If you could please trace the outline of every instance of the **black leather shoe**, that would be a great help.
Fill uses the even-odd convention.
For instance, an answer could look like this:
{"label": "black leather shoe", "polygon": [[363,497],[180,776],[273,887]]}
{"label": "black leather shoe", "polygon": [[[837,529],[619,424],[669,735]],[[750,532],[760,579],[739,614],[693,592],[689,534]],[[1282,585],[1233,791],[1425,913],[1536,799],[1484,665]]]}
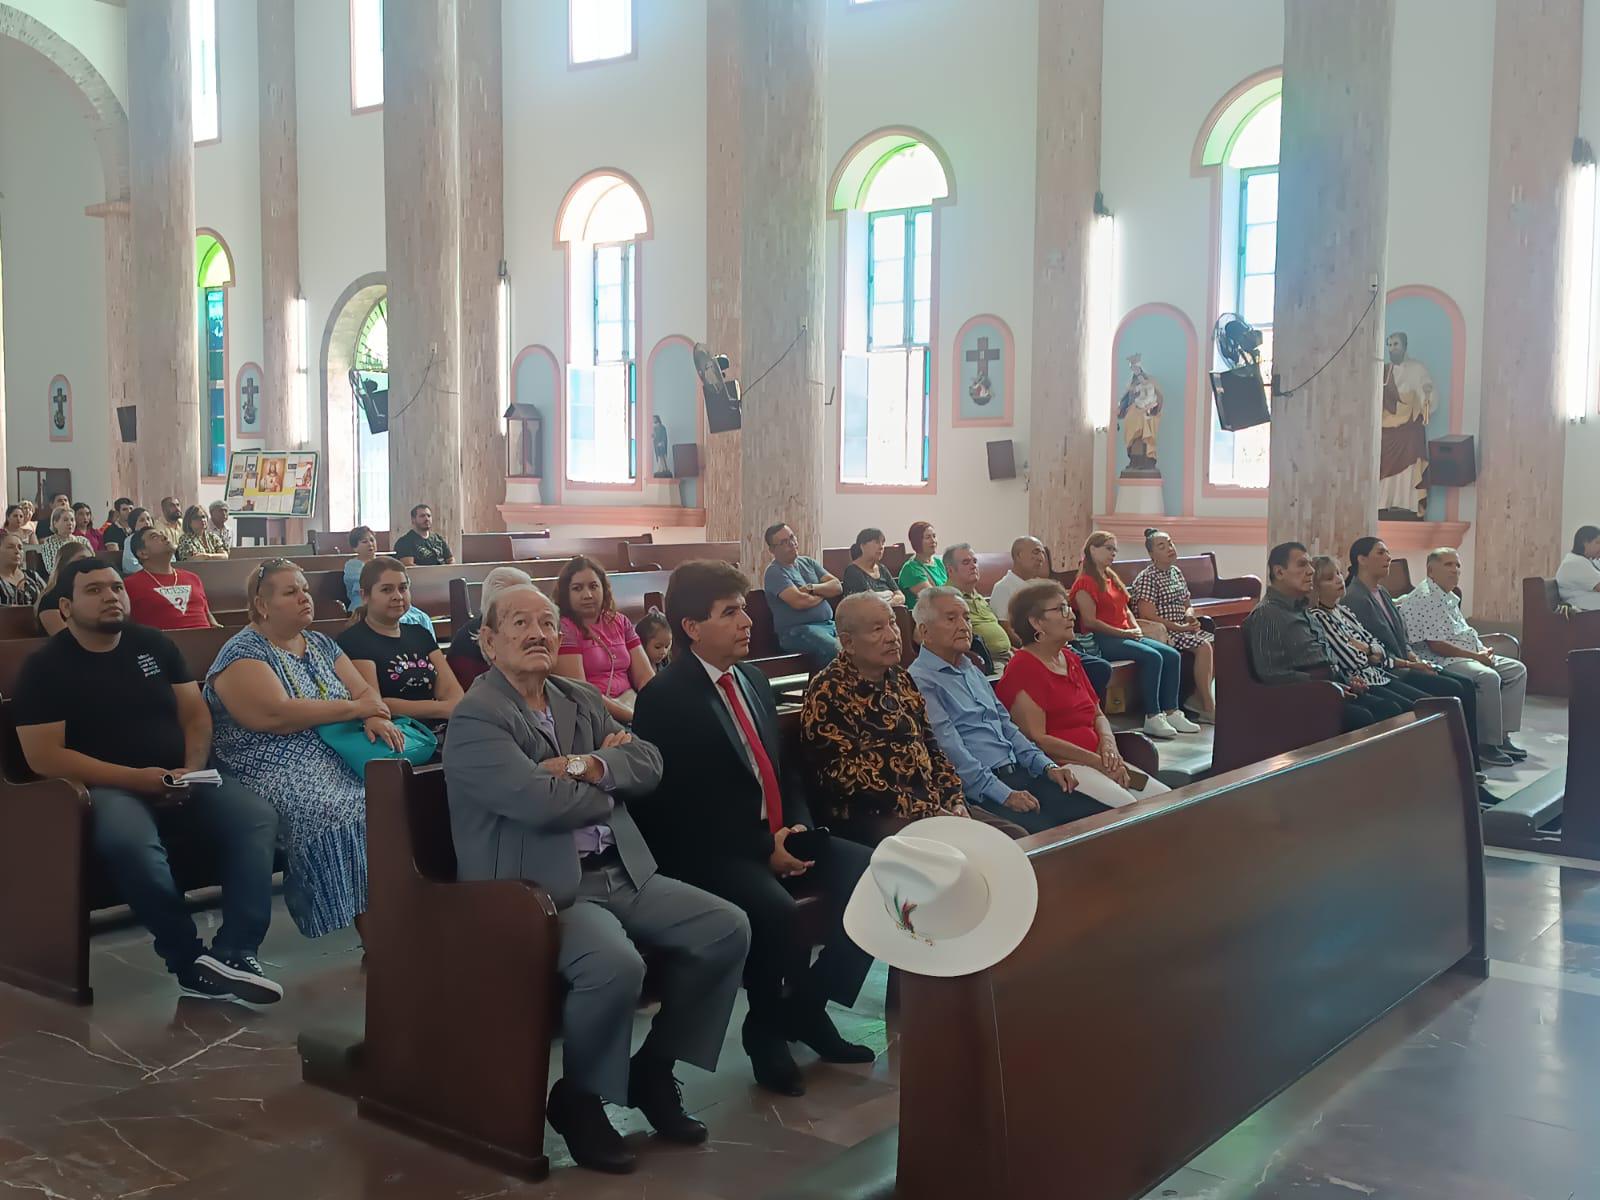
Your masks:
{"label": "black leather shoe", "polygon": [[686,1145],[704,1144],[708,1136],[706,1126],[686,1113],[683,1107],[681,1088],[673,1074],[671,1062],[641,1054],[634,1057],[631,1063],[628,1093],[629,1105],[641,1111],[657,1134],[669,1141]]}
{"label": "black leather shoe", "polygon": [[763,1024],[747,1018],[742,1029],[742,1044],[751,1060],[755,1078],[760,1086],[777,1094],[794,1097],[804,1095],[805,1091],[799,1069],[794,1060],[783,1035]]}
{"label": "black leather shoe", "polygon": [[1484,766],[1493,767],[1507,767],[1515,764],[1516,760],[1500,748],[1484,745],[1479,750],[1480,760]]}
{"label": "black leather shoe", "polygon": [[1530,755],[1528,751],[1513,744],[1507,737],[1498,748],[1500,752],[1519,762],[1524,760]]}
{"label": "black leather shoe", "polygon": [[792,1008],[787,1022],[789,1039],[807,1045],[825,1062],[844,1064],[870,1063],[876,1058],[875,1053],[867,1046],[849,1042],[841,1035],[828,1014],[824,1003]]}
{"label": "black leather shoe", "polygon": [[603,1104],[598,1096],[580,1091],[563,1078],[552,1087],[547,1107],[547,1121],[564,1140],[575,1162],[589,1169],[612,1174],[628,1174],[635,1169],[636,1159],[605,1115]]}

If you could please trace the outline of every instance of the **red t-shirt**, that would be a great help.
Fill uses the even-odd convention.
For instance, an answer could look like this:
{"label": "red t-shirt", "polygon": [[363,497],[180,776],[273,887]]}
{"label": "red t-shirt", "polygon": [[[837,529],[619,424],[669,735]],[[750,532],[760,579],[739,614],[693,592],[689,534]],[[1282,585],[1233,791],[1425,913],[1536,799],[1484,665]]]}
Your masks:
{"label": "red t-shirt", "polygon": [[175,568],[171,575],[162,574],[159,579],[146,569],[128,575],[124,581],[131,605],[130,620],[134,623],[164,630],[210,628],[210,617],[207,597],[200,579],[191,571]]}
{"label": "red t-shirt", "polygon": [[1095,602],[1097,619],[1115,628],[1129,628],[1133,623],[1130,617],[1128,594],[1120,581],[1114,576],[1109,577],[1106,585],[1102,585],[1080,570],[1069,590],[1069,601],[1073,606],[1075,617],[1079,611],[1074,598],[1081,592],[1086,592]]}
{"label": "red t-shirt", "polygon": [[1076,654],[1067,649],[1062,655],[1067,667],[1067,675],[1054,672],[1032,653],[1023,650],[1015,653],[995,686],[996,695],[1009,710],[1020,692],[1025,692],[1045,713],[1047,734],[1097,752],[1100,738],[1095,724],[1099,713],[1098,699]]}

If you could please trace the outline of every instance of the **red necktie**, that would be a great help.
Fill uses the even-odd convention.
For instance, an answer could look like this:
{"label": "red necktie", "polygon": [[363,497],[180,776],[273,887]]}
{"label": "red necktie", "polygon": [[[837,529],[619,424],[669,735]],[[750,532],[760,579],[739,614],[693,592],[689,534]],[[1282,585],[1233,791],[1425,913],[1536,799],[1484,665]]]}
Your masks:
{"label": "red necktie", "polygon": [[781,794],[773,766],[743,704],[737,695],[732,672],[728,670],[716,682],[728,699],[739,727],[749,745],[756,764],[764,798],[769,827],[775,833],[783,827]]}

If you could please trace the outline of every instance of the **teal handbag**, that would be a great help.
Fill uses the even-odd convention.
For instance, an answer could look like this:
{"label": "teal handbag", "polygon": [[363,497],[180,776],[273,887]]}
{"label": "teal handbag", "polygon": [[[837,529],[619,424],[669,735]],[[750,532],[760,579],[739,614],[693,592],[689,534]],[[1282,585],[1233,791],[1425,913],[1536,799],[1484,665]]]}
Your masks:
{"label": "teal handbag", "polygon": [[404,736],[404,750],[396,753],[382,739],[369,741],[362,721],[354,720],[327,724],[315,727],[319,737],[336,752],[358,777],[364,779],[366,763],[380,759],[403,758],[417,767],[429,762],[438,751],[438,738],[428,726],[411,717],[395,716],[391,721]]}

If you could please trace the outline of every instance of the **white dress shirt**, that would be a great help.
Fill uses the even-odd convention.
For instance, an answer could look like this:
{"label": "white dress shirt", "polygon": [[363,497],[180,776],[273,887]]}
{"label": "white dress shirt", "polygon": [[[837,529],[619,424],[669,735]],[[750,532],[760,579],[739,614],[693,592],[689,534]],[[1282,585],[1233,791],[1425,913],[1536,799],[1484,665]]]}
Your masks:
{"label": "white dress shirt", "polygon": [[[720,679],[725,675],[733,675],[733,689],[745,706],[744,714],[752,729],[756,727],[755,715],[744,700],[737,675],[729,669],[725,671],[714,666],[696,654],[695,656],[710,677],[719,700],[729,712],[737,739],[753,775],[760,779],[760,771],[750,744],[745,735],[738,713],[733,711],[728,695],[720,686]],[[761,817],[764,822],[768,818],[764,792],[761,807]]]}
{"label": "white dress shirt", "polygon": [[1575,609],[1590,611],[1600,610],[1600,591],[1595,590],[1600,583],[1600,568],[1595,561],[1576,553],[1569,553],[1562,560],[1555,577],[1561,602]]}

